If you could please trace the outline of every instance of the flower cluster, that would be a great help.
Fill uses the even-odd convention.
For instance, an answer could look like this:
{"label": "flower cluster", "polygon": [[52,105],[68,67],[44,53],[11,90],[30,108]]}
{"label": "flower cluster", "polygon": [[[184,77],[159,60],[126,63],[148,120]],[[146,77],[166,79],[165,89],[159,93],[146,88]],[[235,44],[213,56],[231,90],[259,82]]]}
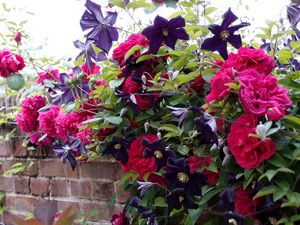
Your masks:
{"label": "flower cluster", "polygon": [[[92,160],[96,157],[113,157],[119,164],[124,174],[119,183],[126,189],[136,190],[124,206],[124,210],[113,215],[111,224],[197,224],[235,224],[242,225],[249,221],[259,224],[276,224],[282,217],[291,218],[299,204],[299,133],[298,103],[300,86],[298,82],[299,76],[290,55],[285,66],[278,67],[285,53],[272,48],[272,56],[262,49],[242,44],[242,36],[237,31],[251,24],[245,22],[235,25],[231,24],[239,18],[229,9],[224,15],[221,25],[213,24],[207,28],[199,25],[200,18],[193,14],[193,4],[173,0],[153,1],[149,5],[142,1],[110,1],[110,10],[104,17],[101,6],[87,0],[86,7],[80,22],[82,29],[87,32],[85,42],[75,41],[75,46],[81,50],[73,70],[61,72],[51,66],[38,74],[37,83],[43,87],[43,93],[33,97],[26,97],[16,120],[20,129],[29,135],[30,144],[51,146],[55,155],[75,169],[78,161]],[[125,40],[111,49],[120,34],[115,26],[117,15],[115,8],[130,10],[138,6],[137,2],[154,10],[158,7],[182,5],[182,11],[169,19],[159,16],[154,17],[153,24],[127,36]],[[290,43],[294,55],[299,51],[298,40]],[[195,0],[195,6],[206,8],[205,2]],[[111,54],[110,60],[98,63]],[[236,50],[231,49],[229,42]],[[219,55],[211,52],[218,51]]]}

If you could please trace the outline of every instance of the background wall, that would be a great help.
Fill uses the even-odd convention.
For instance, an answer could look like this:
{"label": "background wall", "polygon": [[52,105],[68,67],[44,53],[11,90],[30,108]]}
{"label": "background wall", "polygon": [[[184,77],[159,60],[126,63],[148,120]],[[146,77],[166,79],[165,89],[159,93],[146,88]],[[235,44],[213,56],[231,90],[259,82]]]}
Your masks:
{"label": "background wall", "polygon": [[[21,145],[23,140],[13,140],[9,141],[4,141],[0,142],[0,190],[6,192],[5,203],[6,207],[6,212],[0,217],[0,221],[6,222],[6,214],[10,212],[19,215],[24,216],[28,212],[32,212],[37,205],[47,200],[57,201],[59,210],[62,210],[72,203],[75,203],[79,211],[83,213],[87,220],[97,222],[92,224],[108,224],[114,211],[118,211],[122,209],[121,205],[124,201],[128,193],[120,192],[117,180],[120,175],[119,167],[117,163],[109,159],[105,159],[91,162],[82,162],[74,172],[69,165],[65,165],[51,153],[50,149],[39,149],[35,151],[29,151]],[[20,174],[12,176],[3,174],[16,162],[21,162],[27,166],[33,161],[33,165]]]}

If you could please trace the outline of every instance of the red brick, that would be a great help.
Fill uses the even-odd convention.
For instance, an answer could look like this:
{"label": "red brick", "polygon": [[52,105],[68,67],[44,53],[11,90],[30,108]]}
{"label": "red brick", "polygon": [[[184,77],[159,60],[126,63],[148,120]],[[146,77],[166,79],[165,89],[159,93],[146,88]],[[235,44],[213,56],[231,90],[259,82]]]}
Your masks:
{"label": "red brick", "polygon": [[62,201],[64,200],[54,200],[57,202],[58,210],[58,211],[62,211],[66,209],[71,205],[74,205],[75,209],[75,210],[79,212],[80,205],[78,201],[66,200]]}
{"label": "red brick", "polygon": [[19,176],[15,176],[14,178],[14,182],[15,192],[18,193],[25,194],[29,194],[30,192],[30,179],[29,177]]}
{"label": "red brick", "polygon": [[112,216],[113,212],[113,209],[108,207],[105,203],[98,203],[86,202],[82,202],[81,205],[81,210],[87,219],[91,221],[108,220],[110,220]]}
{"label": "red brick", "polygon": [[13,177],[11,176],[2,176],[1,174],[0,179],[0,189],[1,191],[10,192],[14,192],[14,186]]}
{"label": "red brick", "polygon": [[0,144],[0,156],[11,156],[12,154],[13,149],[13,145],[11,141],[1,141]]}
{"label": "red brick", "polygon": [[66,170],[66,176],[70,178],[78,178],[79,176],[79,171],[78,167],[73,171],[71,166],[70,164],[66,164],[65,166]]}
{"label": "red brick", "polygon": [[101,200],[110,200],[112,198],[114,190],[113,185],[113,184],[114,183],[110,182],[92,181],[92,183],[93,195],[94,199]]}
{"label": "red brick", "polygon": [[5,199],[5,208],[8,209],[15,209],[15,197],[14,195],[6,194]]}
{"label": "red brick", "polygon": [[86,178],[86,177],[91,178],[103,178],[108,179],[114,181],[116,180],[116,176],[117,172],[119,169],[119,165],[116,163],[104,161],[105,162],[94,161],[96,162],[90,162],[82,163],[79,168],[80,170],[80,176]]}
{"label": "red brick", "polygon": [[63,179],[51,179],[50,182],[50,190],[51,196],[58,197],[64,197],[69,196],[68,189],[68,181]]}
{"label": "red brick", "polygon": [[23,144],[23,139],[21,140],[15,140],[13,143],[13,150],[12,148],[13,154],[11,154],[15,157],[26,157],[27,155],[27,149]]}
{"label": "red brick", "polygon": [[5,172],[9,170],[13,167],[14,164],[18,163],[22,163],[24,165],[25,169],[23,172],[18,173],[18,175],[36,176],[38,173],[38,165],[37,160],[33,160],[31,159],[27,161],[28,160],[24,160],[18,159],[20,160],[6,160],[4,164],[4,170]]}
{"label": "red brick", "polygon": [[39,170],[40,176],[58,177],[64,177],[66,176],[66,172],[65,165],[58,159],[51,159],[49,160],[40,160],[39,163]]}
{"label": "red brick", "polygon": [[46,201],[46,200],[35,198],[37,197],[29,196],[17,195],[15,198],[16,208],[15,206],[16,210],[17,210],[29,212],[32,212],[37,206],[38,205]]}
{"label": "red brick", "polygon": [[30,183],[31,194],[32,193],[34,195],[44,196],[48,196],[49,192],[49,179],[47,178],[31,178]]}
{"label": "red brick", "polygon": [[71,196],[81,197],[89,199],[91,198],[91,185],[89,181],[70,181],[71,192]]}

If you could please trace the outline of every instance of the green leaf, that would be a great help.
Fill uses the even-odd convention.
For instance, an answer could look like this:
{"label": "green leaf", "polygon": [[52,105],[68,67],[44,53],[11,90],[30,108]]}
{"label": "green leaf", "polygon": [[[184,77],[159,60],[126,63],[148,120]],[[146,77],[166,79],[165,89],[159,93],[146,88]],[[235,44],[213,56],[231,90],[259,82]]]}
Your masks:
{"label": "green leaf", "polygon": [[300,118],[299,118],[295,116],[285,116],[283,119],[285,123],[293,128],[298,129],[300,129]]}
{"label": "green leaf", "polygon": [[136,45],[134,46],[126,52],[124,59],[124,61],[125,61],[138,50],[139,50],[144,46],[138,45]]}
{"label": "green leaf", "polygon": [[270,194],[272,194],[276,191],[276,187],[272,185],[270,186],[268,186],[261,189],[253,198],[254,199]]}
{"label": "green leaf", "polygon": [[118,125],[122,123],[122,121],[123,121],[121,117],[113,116],[108,116],[110,117],[105,117],[104,120],[110,123]]}
{"label": "green leaf", "polygon": [[115,79],[110,81],[109,84],[110,88],[114,88],[113,89],[120,86],[123,82],[124,80],[124,78],[120,78],[122,79]]}
{"label": "green leaf", "polygon": [[278,171],[274,170],[268,170],[267,172],[263,174],[259,177],[258,181],[262,180],[264,177],[267,177],[269,181],[271,181],[275,175],[276,175]]}
{"label": "green leaf", "polygon": [[19,90],[24,86],[25,82],[25,81],[22,75],[20,74],[13,74],[9,76],[6,79],[8,87],[13,90],[17,91]]}
{"label": "green leaf", "polygon": [[288,163],[281,155],[277,153],[268,160],[269,163],[277,167],[288,167]]}
{"label": "green leaf", "polygon": [[287,88],[292,89],[296,91],[299,91],[300,89],[300,83],[293,80],[289,78],[285,78],[278,80],[278,83],[283,86]]}
{"label": "green leaf", "polygon": [[154,204],[153,206],[158,207],[168,207],[167,203],[165,202],[165,198],[161,197],[157,197],[156,199],[155,197]]}
{"label": "green leaf", "polygon": [[139,57],[136,61],[136,63],[138,63],[149,59],[153,58],[153,56],[148,54],[144,55],[143,55]]}
{"label": "green leaf", "polygon": [[124,185],[127,180],[131,180],[133,181],[137,179],[139,175],[138,173],[132,172],[127,172],[123,174],[120,179],[118,184],[120,185]]}

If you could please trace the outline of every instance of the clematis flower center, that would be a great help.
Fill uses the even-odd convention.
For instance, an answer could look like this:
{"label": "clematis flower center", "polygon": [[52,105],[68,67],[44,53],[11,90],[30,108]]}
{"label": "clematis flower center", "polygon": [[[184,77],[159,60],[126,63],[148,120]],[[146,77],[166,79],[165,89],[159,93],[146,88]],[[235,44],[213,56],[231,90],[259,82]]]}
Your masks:
{"label": "clematis flower center", "polygon": [[237,221],[235,219],[231,218],[232,219],[229,219],[228,223],[229,221],[229,223],[234,225],[238,225]]}
{"label": "clematis flower center", "polygon": [[168,35],[169,34],[167,29],[163,29],[162,32],[163,36],[167,37]]}
{"label": "clematis flower center", "polygon": [[161,157],[162,159],[163,155],[161,151],[157,150],[154,152],[155,157],[160,159]]}
{"label": "clematis flower center", "polygon": [[189,180],[189,179],[188,175],[182,172],[181,172],[177,174],[177,177],[179,181],[183,183],[187,183]]}
{"label": "clematis flower center", "polygon": [[225,41],[229,38],[230,34],[228,30],[224,30],[220,33],[220,37],[222,41]]}
{"label": "clematis flower center", "polygon": [[180,203],[184,201],[185,198],[183,196],[179,196],[179,201]]}
{"label": "clematis flower center", "polygon": [[114,149],[119,150],[121,149],[121,144],[117,143],[119,144],[115,144],[114,147]]}

